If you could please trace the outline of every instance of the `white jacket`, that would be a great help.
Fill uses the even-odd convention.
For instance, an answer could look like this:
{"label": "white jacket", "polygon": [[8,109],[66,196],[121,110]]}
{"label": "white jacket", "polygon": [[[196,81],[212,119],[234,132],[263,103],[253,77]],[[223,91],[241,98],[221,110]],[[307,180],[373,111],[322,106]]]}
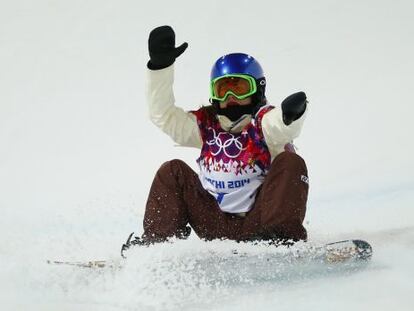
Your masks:
{"label": "white jacket", "polygon": [[[150,118],[152,122],[175,141],[178,145],[198,148],[202,148],[202,141],[196,119],[195,115],[180,108],[175,105],[175,99],[173,91],[174,75],[174,64],[168,67],[160,70],[148,70],[148,78],[147,99]],[[306,113],[300,118],[292,123],[288,126],[285,125],[282,118],[282,112],[279,106],[264,115],[262,122],[262,127],[264,136],[271,155],[272,160],[280,153],[284,151],[285,144],[292,142],[300,133]]]}

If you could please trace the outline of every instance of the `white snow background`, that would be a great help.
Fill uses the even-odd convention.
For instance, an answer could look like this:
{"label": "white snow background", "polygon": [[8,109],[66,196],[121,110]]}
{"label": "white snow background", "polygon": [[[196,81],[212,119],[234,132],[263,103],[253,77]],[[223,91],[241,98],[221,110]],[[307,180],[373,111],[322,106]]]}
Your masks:
{"label": "white snow background", "polygon": [[[413,310],[414,276],[414,182],[413,145],[414,5],[410,0],[294,1],[211,1],[19,0],[12,1],[0,0],[0,298],[2,310],[358,310]],[[176,29],[177,44],[187,41],[190,47],[177,61],[175,87],[177,105],[190,110],[208,102],[210,67],[219,56],[231,52],[246,52],[257,58],[264,68],[268,82],[267,97],[275,106],[294,91],[305,90],[310,101],[308,117],[297,145],[308,166],[311,185],[306,223],[311,244],[350,238],[366,239],[373,244],[374,256],[368,265],[355,270],[264,260],[267,254],[288,251],[224,241],[201,242],[194,234],[186,241],[133,250],[121,269],[92,270],[48,265],[46,259],[65,260],[118,259],[120,247],[132,230],[140,235],[145,202],[153,176],[162,162],[179,157],[196,169],[197,150],[179,148],[149,121],[145,93],[148,34],[155,26],[170,24]],[[232,249],[245,253],[246,257],[232,256]]]}

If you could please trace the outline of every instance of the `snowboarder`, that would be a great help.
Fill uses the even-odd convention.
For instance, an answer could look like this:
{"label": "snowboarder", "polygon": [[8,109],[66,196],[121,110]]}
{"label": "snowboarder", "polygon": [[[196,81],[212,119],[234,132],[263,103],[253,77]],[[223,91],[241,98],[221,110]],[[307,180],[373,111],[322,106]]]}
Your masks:
{"label": "snowboarder", "polygon": [[279,107],[269,106],[265,94],[266,80],[261,65],[254,57],[241,53],[233,53],[222,56],[214,64],[211,73],[211,85],[210,104],[194,111],[187,112],[176,106],[173,92],[174,72],[174,62],[188,47],[187,43],[175,47],[175,34],[171,26],[161,26],[152,30],[149,36],[149,50],[147,99],[151,121],[181,146],[201,148],[201,154],[197,161],[199,168],[198,174],[181,160],[172,160],[165,163],[158,170],[153,181],[147,201],[143,224],[145,233],[131,242],[132,233],[123,249],[132,244],[148,244],[164,241],[171,237],[186,238],[191,232],[190,226],[200,238],[208,240],[217,239],[228,239],[240,241],[266,240],[287,242],[307,239],[307,232],[303,226],[308,192],[308,175],[304,160],[296,154],[292,142],[299,134],[304,120],[307,103],[305,92],[295,93],[286,98]]}

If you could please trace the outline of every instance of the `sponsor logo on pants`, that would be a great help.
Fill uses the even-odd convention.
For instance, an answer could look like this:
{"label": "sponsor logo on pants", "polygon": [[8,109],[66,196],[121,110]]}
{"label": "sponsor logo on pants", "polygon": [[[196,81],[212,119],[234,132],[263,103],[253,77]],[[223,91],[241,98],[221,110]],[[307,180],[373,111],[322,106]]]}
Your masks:
{"label": "sponsor logo on pants", "polygon": [[303,175],[301,175],[301,181],[302,181],[307,184],[309,184],[309,178],[307,176]]}

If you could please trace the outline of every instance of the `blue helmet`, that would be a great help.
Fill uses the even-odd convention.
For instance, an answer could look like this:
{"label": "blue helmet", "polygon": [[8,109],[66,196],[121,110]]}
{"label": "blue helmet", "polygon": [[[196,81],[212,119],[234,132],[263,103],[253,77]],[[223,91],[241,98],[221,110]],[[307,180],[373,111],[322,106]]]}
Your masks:
{"label": "blue helmet", "polygon": [[257,80],[265,77],[261,66],[252,56],[242,53],[231,53],[223,56],[216,61],[211,71],[211,80],[229,74],[244,74],[249,75],[253,77]]}
{"label": "blue helmet", "polygon": [[[222,56],[218,59],[214,64],[211,71],[210,81],[222,76],[230,74],[243,74],[251,76],[255,79],[257,89],[256,93],[252,95],[254,102],[258,108],[266,104],[265,89],[266,82],[263,70],[261,66],[257,60],[251,56],[247,54],[241,53],[233,53]],[[210,101],[214,104],[217,104],[215,99]]]}

